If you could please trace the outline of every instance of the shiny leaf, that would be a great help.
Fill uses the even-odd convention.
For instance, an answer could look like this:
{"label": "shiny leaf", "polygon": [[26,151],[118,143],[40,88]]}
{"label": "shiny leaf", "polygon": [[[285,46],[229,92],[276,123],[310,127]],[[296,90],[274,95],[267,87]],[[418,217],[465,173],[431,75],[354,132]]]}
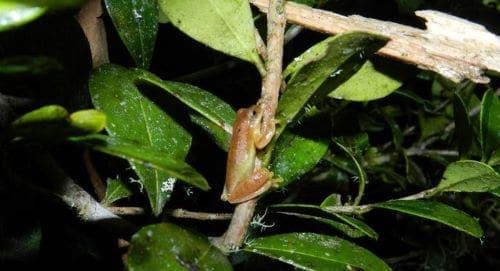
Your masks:
{"label": "shiny leaf", "polygon": [[167,16],[171,23],[192,38],[214,49],[252,63],[256,66],[262,74],[264,67],[256,49],[255,34],[255,29],[251,12],[249,2],[245,0],[222,1],[206,0],[189,1],[183,0],[159,0],[160,7]]}
{"label": "shiny leaf", "polygon": [[[351,237],[367,236],[374,239],[378,239],[378,234],[372,228],[362,221],[349,216],[328,211],[328,208],[320,207],[315,205],[301,204],[276,204],[269,207],[277,210],[281,213],[291,214],[293,213],[308,216],[314,216],[321,219],[312,218],[320,222],[325,223],[343,232]],[[336,220],[332,218],[325,218],[325,216],[331,217],[333,216]]]}
{"label": "shiny leaf", "polygon": [[161,181],[158,185],[160,191],[167,190],[171,190],[173,178],[177,178],[189,184],[204,190],[211,189],[204,177],[188,164],[180,159],[170,156],[165,155],[164,153],[152,148],[147,145],[141,145],[129,140],[97,134],[93,135],[81,136],[72,137],[68,138],[69,141],[95,150],[104,153],[129,160],[134,165],[143,167],[146,169],[154,169],[157,174],[163,174],[171,176]]}
{"label": "shiny leaf", "polygon": [[145,0],[105,0],[105,6],[118,32],[122,41],[127,48],[137,66],[143,68],[148,68],[150,64],[157,36],[159,11],[157,5],[157,1]]}
{"label": "shiny leaf", "polygon": [[146,82],[154,85],[164,90],[172,95],[193,110],[197,112],[228,133],[232,133],[232,124],[235,120],[236,114],[229,104],[228,104],[219,98],[208,92],[195,86],[179,82],[167,81],[162,80],[153,74],[143,70],[137,69],[133,72],[137,82]]}
{"label": "shiny leaf", "polygon": [[90,133],[97,133],[101,131],[105,128],[106,124],[106,116],[104,113],[97,110],[90,109],[88,110],[83,110],[77,111],[71,114],[69,118],[70,125],[82,131]]}
{"label": "shiny leaf", "polygon": [[478,238],[482,237],[484,233],[483,232],[480,225],[477,220],[462,211],[442,203],[433,201],[417,200],[394,200],[376,204],[375,207],[380,208],[387,209],[412,215],[438,222],[449,226],[457,230],[461,231]]}
{"label": "shiny leaf", "polygon": [[286,126],[298,118],[307,106],[313,105],[345,81],[357,71],[368,57],[385,44],[385,39],[379,36],[357,32],[352,32],[335,36],[327,39],[320,43],[323,50],[312,57],[309,61],[305,61],[294,68],[288,73],[292,75],[287,85],[287,89],[282,96],[279,102],[277,116],[280,124],[277,128],[278,136],[284,130]]}
{"label": "shiny leaf", "polygon": [[[89,85],[92,100],[96,108],[106,113],[108,121],[106,129],[111,136],[131,140],[143,145],[149,146],[160,152],[165,156],[172,159],[184,160],[191,143],[191,137],[186,130],[155,103],[144,96],[134,83],[136,79],[133,72],[114,65],[105,65],[96,70],[91,77]],[[171,190],[162,188],[162,184],[170,180],[170,176],[151,168],[145,167],[132,161],[132,165],[145,188],[154,214],[159,215],[163,207],[170,196]]]}
{"label": "shiny leaf", "polygon": [[350,242],[336,237],[311,233],[289,233],[258,238],[249,242],[245,250],[251,252],[267,256],[305,270],[348,270],[354,268],[359,268],[368,271],[375,271],[390,270],[390,268],[386,263],[369,251]]}
{"label": "shiny leaf", "polygon": [[353,101],[368,101],[382,98],[390,94],[399,88],[402,84],[402,82],[381,71],[378,71],[371,61],[366,61],[359,71],[329,94],[328,96],[338,99],[343,99]]}
{"label": "shiny leaf", "polygon": [[288,132],[280,137],[273,151],[273,159],[271,163],[271,170],[275,176],[281,177],[283,181],[279,183],[280,187],[284,187],[297,180],[304,174],[311,170],[321,159],[328,149],[328,142],[325,140],[312,139]]}
{"label": "shiny leaf", "polygon": [[133,235],[128,255],[128,261],[127,266],[129,271],[175,271],[198,270],[217,270],[219,271],[232,270],[232,266],[226,257],[217,249],[209,243],[207,238],[189,231],[173,224],[162,223],[162,224],[148,225]]}
{"label": "shiny leaf", "polygon": [[467,160],[461,160],[448,165],[444,173],[441,181],[437,187],[437,191],[469,192],[486,192],[492,190],[500,186],[500,175],[492,168],[488,165],[477,161]]}
{"label": "shiny leaf", "polygon": [[68,117],[68,113],[66,109],[58,105],[47,105],[29,112],[23,115],[12,122],[11,127],[16,128],[28,125],[31,125],[35,123],[52,122],[59,122],[63,121]]}
{"label": "shiny leaf", "polygon": [[2,1],[0,4],[0,31],[5,31],[22,25],[32,21],[44,14],[47,9],[46,7],[40,6],[33,4],[20,3],[16,1]]}
{"label": "shiny leaf", "polygon": [[106,182],[107,183],[105,196],[103,200],[103,204],[105,205],[109,205],[121,199],[126,198],[132,195],[132,191],[126,186],[122,180],[118,179],[110,179],[108,178]]}

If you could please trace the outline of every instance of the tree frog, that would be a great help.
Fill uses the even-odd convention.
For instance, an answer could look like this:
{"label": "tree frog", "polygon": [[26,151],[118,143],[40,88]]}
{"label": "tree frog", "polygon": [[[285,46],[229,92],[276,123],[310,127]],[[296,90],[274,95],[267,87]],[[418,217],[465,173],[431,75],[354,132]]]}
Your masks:
{"label": "tree frog", "polygon": [[238,110],[236,120],[233,126],[233,133],[231,142],[228,153],[225,184],[221,199],[234,204],[246,201],[256,197],[268,190],[276,181],[272,179],[272,172],[265,168],[260,168],[260,160],[256,157],[257,149],[256,143],[265,135],[261,135],[261,130],[262,112],[257,105],[251,107]]}

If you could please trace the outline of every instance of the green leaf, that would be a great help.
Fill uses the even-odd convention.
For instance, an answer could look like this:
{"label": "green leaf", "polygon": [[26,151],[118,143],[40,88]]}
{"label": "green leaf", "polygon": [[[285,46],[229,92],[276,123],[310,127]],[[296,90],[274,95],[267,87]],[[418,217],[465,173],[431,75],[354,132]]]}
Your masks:
{"label": "green leaf", "polygon": [[484,94],[481,105],[480,118],[480,140],[482,152],[482,159],[485,161],[489,160],[492,151],[500,147],[500,102],[499,98],[495,96],[494,92],[490,89]]}
{"label": "green leaf", "polygon": [[[69,137],[69,141],[98,151],[128,160],[135,166],[141,166],[147,169],[154,169],[157,174],[164,174],[172,177],[168,177],[157,184],[159,192],[167,192],[164,190],[171,190],[173,178],[177,178],[189,184],[206,191],[210,189],[209,185],[204,177],[182,159],[172,156],[168,156],[161,152],[146,145],[141,145],[129,140],[97,134],[92,135]],[[147,190],[147,184],[144,184]]]}
{"label": "green leaf", "polygon": [[65,121],[68,116],[67,110],[61,106],[57,105],[47,105],[34,110],[27,113],[18,118],[12,122],[11,127],[15,129],[15,128],[19,128],[23,126],[31,125],[36,123],[55,122],[61,122]]}
{"label": "green leaf", "polygon": [[328,96],[333,98],[342,99],[353,101],[369,101],[385,97],[399,88],[403,83],[387,74],[377,70],[372,61],[366,61],[360,69],[359,71],[329,94]]}
{"label": "green leaf", "polygon": [[133,71],[137,82],[146,82],[154,85],[166,91],[172,95],[193,110],[197,112],[225,131],[230,134],[232,133],[232,125],[236,118],[236,114],[229,104],[220,99],[209,92],[192,85],[178,82],[168,81],[162,80],[153,74],[143,70],[137,69]]}
{"label": "green leaf", "polygon": [[162,223],[162,224],[149,225],[143,228],[133,235],[128,255],[128,261],[127,266],[129,271],[175,271],[198,270],[215,270],[219,271],[232,270],[232,266],[226,257],[217,249],[211,245],[206,237],[191,232],[173,224]]}
{"label": "green leaf", "polygon": [[273,159],[271,163],[271,171],[277,176],[281,177],[283,181],[279,183],[280,187],[284,187],[296,180],[309,171],[320,161],[328,149],[328,141],[319,139],[311,139],[290,132],[286,132],[279,139],[273,151]]}
{"label": "green leaf", "polygon": [[56,60],[56,59],[44,56],[15,56],[11,57],[8,57],[0,60],[0,74],[7,75],[39,75],[46,74],[52,71],[62,71],[64,68],[59,61]]}
{"label": "green leaf", "polygon": [[452,163],[446,168],[441,181],[437,187],[436,192],[448,191],[459,192],[486,192],[492,190],[500,186],[500,176],[493,168],[486,164],[481,162],[469,160],[463,160]]}
{"label": "green leaf", "polygon": [[[325,219],[324,216],[326,215],[331,217],[332,216],[341,221],[340,223],[331,219],[326,219],[336,223],[341,226],[337,227],[332,222],[331,226],[335,227],[339,230],[342,231],[351,237],[358,237],[362,234],[374,239],[378,239],[378,235],[372,228],[362,221],[345,215],[334,212],[330,212],[327,208],[319,207],[315,205],[301,204],[276,204],[269,207],[280,210],[281,209],[288,209],[293,211],[276,211],[282,213],[293,213],[309,215]],[[328,224],[330,222],[319,220],[318,221]]]}
{"label": "green leaf", "polygon": [[392,210],[416,216],[438,222],[449,226],[457,230],[461,231],[478,238],[482,237],[484,233],[483,232],[480,225],[477,220],[462,211],[442,203],[433,201],[417,200],[394,200],[376,204],[373,206],[380,208]]}
{"label": "green leaf", "polygon": [[105,0],[106,8],[118,32],[122,41],[127,48],[137,66],[143,68],[148,68],[150,64],[156,40],[158,29],[159,10],[158,9],[157,1],[145,0]]}
{"label": "green leaf", "polygon": [[461,96],[456,93],[454,94],[453,105],[454,118],[456,130],[455,136],[457,140],[458,148],[461,157],[466,157],[472,144],[473,137],[471,124],[467,108]]}
{"label": "green leaf", "polygon": [[352,238],[357,238],[365,236],[366,235],[355,228],[354,228],[346,224],[330,219],[318,216],[306,214],[291,212],[287,212],[279,211],[275,213],[277,213],[286,215],[293,216],[305,219],[312,220],[325,224],[336,230],[341,232]]}
{"label": "green leaf", "polygon": [[243,0],[222,1],[206,0],[189,1],[181,0],[159,0],[160,7],[167,16],[172,24],[194,39],[214,49],[252,63],[256,66],[261,74],[266,72],[256,48],[255,31],[249,1]]}
{"label": "green leaf", "polygon": [[32,21],[44,14],[47,9],[46,7],[40,6],[33,4],[20,3],[17,1],[4,1],[0,3],[0,31],[5,31],[22,25]]}
{"label": "green leaf", "polygon": [[251,252],[267,256],[292,265],[297,268],[301,268],[307,270],[348,270],[354,268],[359,268],[368,271],[375,271],[390,270],[389,266],[379,258],[369,251],[350,242],[336,237],[311,233],[289,233],[258,238],[247,244],[245,250]]}
{"label": "green leaf", "polygon": [[[30,5],[44,6],[48,7],[52,9],[73,8],[75,8],[81,6],[84,2],[85,4],[85,0],[16,0],[16,2],[25,4]],[[12,0],[8,0],[6,1],[10,1]]]}
{"label": "green leaf", "polygon": [[132,195],[132,191],[127,187],[123,181],[117,178],[118,179],[112,179],[108,178],[106,181],[107,184],[105,196],[103,200],[103,205],[110,205],[115,202],[121,199],[126,198]]}
{"label": "green leaf", "polygon": [[307,107],[313,105],[324,97],[345,81],[359,69],[367,57],[368,57],[385,44],[386,40],[379,36],[358,32],[351,32],[328,38],[316,45],[322,49],[320,50],[312,49],[306,52],[307,55],[315,53],[313,56],[299,56],[304,60],[297,64],[291,63],[296,67],[287,69],[292,76],[287,85],[287,88],[280,100],[278,107],[277,118],[280,124],[277,128],[276,132],[278,136],[282,133],[286,126],[296,120]]}
{"label": "green leaf", "polygon": [[[155,103],[147,98],[139,91],[134,83],[137,79],[135,73],[115,65],[105,65],[97,69],[91,76],[89,86],[92,100],[96,108],[106,113],[108,121],[106,129],[111,136],[131,140],[143,145],[150,146],[170,159],[176,159],[183,161],[188,152],[191,142],[191,137],[187,131]],[[131,161],[132,165],[145,188],[154,214],[159,215],[163,207],[170,196],[171,190],[162,189],[162,184],[168,181],[172,175],[166,175],[154,169],[142,166]]]}
{"label": "green leaf", "polygon": [[192,122],[196,124],[204,130],[204,131],[208,133],[211,138],[216,144],[218,146],[225,151],[228,151],[230,143],[231,137],[231,133],[230,133],[206,118],[198,114],[190,114],[190,118]]}
{"label": "green leaf", "polygon": [[355,205],[358,205],[362,199],[367,181],[367,176],[365,171],[360,161],[358,161],[356,146],[352,147],[349,147],[345,145],[348,142],[340,142],[343,141],[347,141],[343,139],[341,140],[335,139],[334,143],[348,155],[356,167],[359,186],[358,190],[358,194],[355,199],[354,202]]}
{"label": "green leaf", "polygon": [[97,133],[101,131],[105,128],[106,124],[106,116],[104,113],[97,110],[90,109],[88,110],[83,110],[77,111],[71,114],[69,118],[70,125],[82,131],[90,133]]}

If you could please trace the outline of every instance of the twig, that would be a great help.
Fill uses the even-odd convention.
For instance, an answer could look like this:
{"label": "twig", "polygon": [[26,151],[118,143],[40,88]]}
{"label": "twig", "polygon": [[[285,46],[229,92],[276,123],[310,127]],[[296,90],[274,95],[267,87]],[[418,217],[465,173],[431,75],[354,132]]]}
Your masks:
{"label": "twig", "polygon": [[[357,214],[359,215],[370,211],[377,206],[375,204],[368,204],[364,205],[357,205],[333,206],[325,207],[324,210],[335,213],[340,213]],[[425,190],[415,194],[399,198],[394,200],[415,200],[429,198],[436,194],[436,188]]]}
{"label": "twig", "polygon": [[[288,21],[319,32],[334,34],[351,31],[362,31],[381,35],[391,38],[387,45],[379,50],[378,54],[416,65],[423,69],[434,71],[455,82],[460,81],[467,78],[477,83],[488,83],[490,79],[482,75],[483,71],[488,70],[500,72],[500,38],[486,30],[483,26],[457,17],[431,10],[417,11],[416,15],[426,20],[427,29],[423,30],[391,22],[377,20],[355,15],[348,17],[326,11],[312,8],[289,1],[285,6]],[[249,2],[256,6],[263,12],[267,12],[269,0],[249,0]]]}
{"label": "twig", "polygon": [[107,209],[114,214],[119,215],[141,215],[145,214],[145,210],[141,207],[124,207],[110,206],[105,208]]}
{"label": "twig", "polygon": [[270,11],[268,14],[268,24],[267,51],[268,59],[266,67],[266,74],[263,79],[261,97],[258,102],[263,114],[261,133],[264,137],[260,141],[256,143],[258,149],[264,148],[271,140],[274,135],[275,127],[275,121],[274,117],[276,112],[282,79],[282,67],[284,36],[284,31],[286,23],[286,17],[284,11],[284,0],[275,0],[270,2]]}
{"label": "twig", "polygon": [[104,23],[101,17],[103,12],[102,13],[102,9],[101,0],[89,0],[80,10],[76,17],[84,32],[87,39],[89,43],[90,48],[92,57],[92,61],[93,67],[97,67],[101,65],[109,62],[108,45],[107,46],[106,33]]}
{"label": "twig", "polygon": [[134,224],[114,214],[102,206],[97,201],[62,170],[50,154],[42,150],[34,150],[32,154],[34,162],[46,177],[53,181],[52,185],[48,189],[65,203],[69,206],[75,209],[82,220],[99,224],[111,230],[111,231],[127,237],[133,233],[138,229]]}
{"label": "twig", "polygon": [[[263,79],[261,97],[257,104],[262,113],[262,121],[260,131],[264,138],[255,143],[257,149],[262,149],[267,145],[274,135],[275,127],[275,123],[274,116],[276,111],[280,89],[281,82],[283,50],[284,30],[286,22],[286,17],[284,13],[284,0],[271,0],[269,4],[271,12],[267,16],[268,26],[267,49],[267,58],[266,73]],[[257,199],[252,199],[236,206],[229,226],[226,232],[221,237],[212,239],[213,243],[226,253],[242,245],[245,236],[254,213],[255,207],[257,203]]]}
{"label": "twig", "polygon": [[233,214],[229,213],[216,213],[196,212],[190,211],[183,209],[176,209],[172,210],[167,210],[166,213],[171,216],[173,217],[180,218],[185,218],[201,220],[229,220],[232,218]]}
{"label": "twig", "polygon": [[83,154],[84,165],[89,176],[89,179],[93,187],[98,201],[100,202],[104,199],[106,192],[106,188],[103,182],[93,164],[88,150],[85,150]]}
{"label": "twig", "polygon": [[459,155],[458,151],[454,150],[441,150],[423,149],[415,147],[413,147],[406,150],[405,153],[408,156],[425,156],[432,155],[449,156],[456,157]]}
{"label": "twig", "polygon": [[241,203],[236,206],[229,226],[225,233],[221,237],[213,238],[212,241],[213,244],[224,252],[227,253],[236,249],[242,245],[245,236],[248,229],[249,224],[253,216],[257,202],[257,199],[251,199],[251,200]]}

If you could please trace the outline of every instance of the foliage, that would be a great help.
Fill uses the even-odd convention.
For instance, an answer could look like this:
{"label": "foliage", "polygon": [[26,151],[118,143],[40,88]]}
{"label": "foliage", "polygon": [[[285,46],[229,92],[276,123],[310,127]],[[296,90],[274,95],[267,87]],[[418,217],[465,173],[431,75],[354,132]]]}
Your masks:
{"label": "foliage", "polygon": [[[232,251],[230,257],[211,244],[218,244],[212,237],[223,233],[227,224],[203,220],[194,222],[177,217],[174,211],[197,210],[199,216],[233,209],[219,200],[223,185],[225,161],[237,108],[255,104],[266,65],[256,46],[255,32],[265,33],[264,20],[246,1],[200,0],[103,0],[105,24],[109,35],[111,63],[90,70],[90,45],[72,15],[85,1],[5,1],[0,4],[0,136],[1,142],[0,203],[0,264],[31,268],[57,265],[55,269],[202,270],[278,270],[294,268],[309,270],[375,270],[440,269],[454,270],[483,265],[491,271],[499,267],[494,243],[500,241],[500,107],[498,77],[487,85],[449,82],[437,75],[381,58],[374,53],[388,41],[384,37],[362,32],[345,33],[330,37],[304,32],[285,46],[284,86],[278,103],[276,133],[270,144],[258,154],[261,161],[281,182],[263,196],[242,249]],[[426,1],[394,1],[393,18],[430,4]],[[461,1],[486,12],[499,12],[491,7],[495,1]],[[328,9],[335,7],[335,1],[296,1],[303,4]],[[118,218],[122,206],[126,210],[140,209],[139,216]],[[126,249],[115,246],[118,238],[126,243]],[[349,9],[352,2],[338,6]],[[373,3],[355,7],[362,10]]]}

